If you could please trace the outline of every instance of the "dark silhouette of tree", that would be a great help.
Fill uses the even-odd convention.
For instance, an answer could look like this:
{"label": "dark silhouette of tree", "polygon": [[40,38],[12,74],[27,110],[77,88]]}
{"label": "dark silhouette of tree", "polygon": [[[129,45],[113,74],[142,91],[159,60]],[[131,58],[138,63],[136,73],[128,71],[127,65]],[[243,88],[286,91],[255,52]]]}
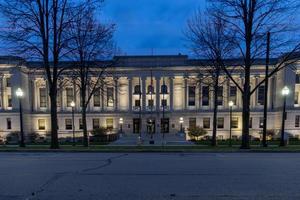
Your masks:
{"label": "dark silhouette of tree", "polygon": [[[243,107],[242,116],[242,143],[241,148],[250,148],[249,137],[250,96],[251,96],[259,86],[265,82],[265,80],[260,83],[253,89],[250,88],[250,77],[251,69],[257,58],[262,58],[265,54],[266,33],[271,32],[274,38],[271,46],[279,51],[279,47],[282,49],[283,44],[289,44],[283,39],[287,37],[282,37],[287,31],[291,31],[289,25],[293,19],[292,17],[294,13],[296,13],[299,6],[299,1],[295,0],[214,0],[210,0],[211,5],[210,6],[212,14],[221,17],[228,25],[228,32],[234,34],[231,40],[238,47],[237,56],[242,58],[243,63],[239,69],[243,75],[244,82],[242,86],[240,85],[232,78],[231,74],[224,65],[223,69],[231,80],[233,81],[242,94]],[[286,48],[283,50],[290,52],[282,57],[280,64],[276,66],[267,78],[289,65],[287,64],[291,59],[291,55],[300,48],[297,44],[294,49]]]}
{"label": "dark silhouette of tree", "polygon": [[191,49],[196,56],[200,58],[206,58],[207,60],[200,64],[199,77],[196,81],[213,87],[213,91],[213,126],[211,146],[217,146],[217,123],[218,101],[219,92],[223,92],[219,88],[222,84],[220,81],[220,76],[224,62],[224,59],[230,57],[231,53],[234,49],[234,45],[228,40],[226,30],[226,22],[216,15],[214,16],[209,14],[209,10],[205,12],[198,10],[192,18],[188,21],[187,25],[187,29],[185,32],[186,38],[188,39]]}
{"label": "dark silhouette of tree", "polygon": [[69,40],[68,46],[71,58],[75,60],[76,64],[72,74],[73,80],[79,89],[80,96],[83,131],[84,146],[89,146],[86,117],[86,111],[91,99],[96,92],[100,92],[102,90],[101,94],[103,95],[103,85],[106,84],[104,80],[106,72],[105,71],[106,67],[110,67],[112,63],[98,61],[107,58],[112,55],[114,49],[112,39],[115,28],[114,24],[102,24],[96,17],[96,5],[93,3],[89,5],[85,5],[79,9],[81,10],[77,16],[73,20],[68,29],[70,41]]}
{"label": "dark silhouette of tree", "polygon": [[67,53],[64,49],[68,41],[68,37],[65,37],[67,28],[72,20],[78,13],[75,12],[78,5],[83,4],[90,1],[53,0],[11,0],[9,1],[1,1],[0,8],[5,20],[1,34],[2,39],[9,42],[8,46],[12,48],[17,55],[20,55],[31,60],[38,60],[42,61],[42,67],[45,72],[46,79],[48,84],[50,101],[51,123],[51,148],[59,148],[58,137],[57,112],[57,95],[58,79],[65,68],[59,65],[62,57]]}

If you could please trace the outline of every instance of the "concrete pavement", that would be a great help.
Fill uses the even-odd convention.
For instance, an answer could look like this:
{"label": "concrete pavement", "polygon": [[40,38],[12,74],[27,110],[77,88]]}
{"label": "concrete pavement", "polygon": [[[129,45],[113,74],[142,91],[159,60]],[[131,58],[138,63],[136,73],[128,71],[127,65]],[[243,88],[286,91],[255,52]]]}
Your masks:
{"label": "concrete pavement", "polygon": [[300,169],[300,154],[296,153],[194,153],[188,154],[172,153],[52,153],[0,153],[0,199],[7,200],[14,199],[51,200],[72,200],[77,199],[81,200],[97,199],[120,200],[124,199],[135,200],[149,199],[154,200],[170,200],[218,199],[222,200],[237,199],[268,199],[300,199]]}

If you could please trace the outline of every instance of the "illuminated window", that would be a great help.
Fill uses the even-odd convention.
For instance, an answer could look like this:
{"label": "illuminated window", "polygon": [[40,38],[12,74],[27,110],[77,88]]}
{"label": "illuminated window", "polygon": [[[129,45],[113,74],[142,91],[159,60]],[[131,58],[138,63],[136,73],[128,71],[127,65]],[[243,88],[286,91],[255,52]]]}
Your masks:
{"label": "illuminated window", "polygon": [[217,118],[217,128],[222,129],[224,128],[224,118]]}
{"label": "illuminated window", "polygon": [[45,119],[38,119],[38,129],[41,130],[45,130],[46,128],[46,123]]}
{"label": "illuminated window", "polygon": [[100,127],[100,120],[98,119],[93,119],[93,129],[101,128]]}
{"label": "illuminated window", "polygon": [[232,128],[238,128],[238,117],[232,117],[231,129]]}
{"label": "illuminated window", "polygon": [[210,128],[210,118],[203,118],[203,128],[208,129]]}
{"label": "illuminated window", "polygon": [[189,86],[188,89],[188,105],[191,106],[195,106],[195,96],[196,92],[195,94],[196,87],[194,86]]}
{"label": "illuminated window", "polygon": [[47,107],[47,95],[46,88],[39,88],[40,100],[40,107],[45,108],[43,107]]}
{"label": "illuminated window", "polygon": [[100,107],[100,91],[98,90],[94,92],[93,99],[94,103],[94,107]]}
{"label": "illuminated window", "polygon": [[235,86],[230,86],[230,99],[228,99],[234,103],[234,105],[236,105],[237,95],[237,87]]}
{"label": "illuminated window", "polygon": [[109,118],[107,119],[106,120],[106,126],[108,130],[112,130],[113,128],[113,121],[114,123],[113,118]]}
{"label": "illuminated window", "polygon": [[259,86],[258,89],[257,103],[260,105],[264,105],[264,98],[265,86]]}
{"label": "illuminated window", "polygon": [[68,130],[72,130],[73,126],[72,128],[72,120],[70,119],[65,119],[65,129]]}
{"label": "illuminated window", "polygon": [[74,97],[73,88],[66,88],[66,92],[67,104],[68,107],[71,107],[71,103],[74,99]]}
{"label": "illuminated window", "polygon": [[113,96],[114,88],[112,87],[108,87],[107,90],[107,106],[109,107],[113,107],[114,105],[114,94]]}

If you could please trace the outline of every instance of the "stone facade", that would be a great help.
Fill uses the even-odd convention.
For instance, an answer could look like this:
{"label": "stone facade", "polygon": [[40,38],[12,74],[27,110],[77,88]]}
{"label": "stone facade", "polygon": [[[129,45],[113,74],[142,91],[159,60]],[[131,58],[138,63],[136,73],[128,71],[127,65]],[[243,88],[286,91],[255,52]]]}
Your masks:
{"label": "stone facade", "polygon": [[[150,119],[155,125],[155,134],[161,134],[161,118],[166,118],[166,133],[173,134],[180,130],[180,116],[184,119],[183,127],[187,128],[196,125],[207,129],[208,133],[211,134],[212,128],[212,120],[213,98],[212,87],[200,81],[199,75],[206,69],[198,64],[203,61],[190,59],[182,54],[177,56],[120,56],[113,59],[115,65],[106,69],[105,84],[103,90],[92,97],[87,112],[87,125],[89,130],[99,126],[108,127],[115,131],[120,129],[119,119],[123,118],[123,131],[128,134],[138,133],[140,115],[142,120],[141,129],[144,134],[148,132]],[[50,122],[48,88],[41,65],[37,62],[24,62],[20,58],[8,57],[0,57],[0,135],[5,136],[8,132],[19,131],[19,104],[15,92],[18,87],[22,88],[25,95],[22,100],[24,113],[24,129],[26,133],[35,132],[45,134],[50,131]],[[286,68],[269,79],[268,104],[268,129],[279,130],[281,125],[282,102],[281,89],[286,85],[290,88],[291,92],[287,99],[287,110],[286,131],[296,136],[300,135],[300,81],[297,72],[300,67],[297,62],[291,67]],[[220,78],[222,94],[219,95],[218,136],[221,140],[229,137],[229,108],[228,104],[229,100],[234,100],[233,113],[233,136],[238,138],[241,134],[242,124],[242,96],[239,90],[223,73]],[[58,91],[58,119],[60,137],[71,136],[73,128],[70,124],[71,114],[70,100],[75,102],[75,131],[78,136],[83,135],[80,126],[80,98],[77,86],[69,80],[66,84],[62,84]],[[263,114],[263,86],[251,96],[251,133],[256,136],[262,129],[261,125]],[[264,59],[258,61],[252,68],[251,74],[251,88],[255,87],[264,77]],[[243,76],[238,72],[234,72],[233,76],[238,83],[243,84]],[[228,67],[233,67],[239,60],[228,60]],[[277,60],[273,58],[271,69],[277,64]],[[71,79],[66,72],[63,79]]]}

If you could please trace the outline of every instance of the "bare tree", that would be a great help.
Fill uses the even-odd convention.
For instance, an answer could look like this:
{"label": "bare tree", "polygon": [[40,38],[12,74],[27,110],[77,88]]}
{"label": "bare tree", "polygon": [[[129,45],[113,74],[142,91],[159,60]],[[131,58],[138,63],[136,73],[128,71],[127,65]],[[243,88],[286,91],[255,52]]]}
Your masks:
{"label": "bare tree", "polygon": [[32,60],[41,60],[45,74],[49,89],[51,120],[51,148],[59,148],[58,137],[57,112],[57,101],[56,103],[57,94],[58,80],[65,67],[59,66],[60,60],[65,54],[64,48],[69,39],[65,37],[66,30],[73,17],[69,17],[76,15],[74,8],[75,8],[81,3],[85,3],[88,1],[55,0],[12,0],[10,1],[1,1],[0,5],[1,11],[5,19],[5,23],[8,27],[3,27],[2,37],[5,41],[9,41],[9,46],[13,49],[16,54],[21,55]]}
{"label": "bare tree", "polygon": [[208,62],[200,63],[200,77],[201,77],[198,81],[212,87],[213,89],[213,100],[214,104],[213,111],[213,126],[211,146],[217,146],[217,123],[218,101],[219,93],[224,91],[219,89],[221,84],[220,79],[220,75],[222,71],[223,64],[225,59],[229,57],[234,47],[233,43],[228,40],[226,30],[226,22],[222,20],[219,16],[215,15],[215,16],[210,15],[209,12],[201,12],[199,9],[192,18],[188,20],[187,27],[185,34],[190,44],[190,46],[195,55],[201,58],[206,58]]}
{"label": "bare tree", "polygon": [[95,12],[96,8],[93,3],[80,8],[81,10],[70,26],[69,32],[71,40],[69,42],[68,47],[70,50],[72,58],[76,60],[77,64],[73,72],[73,79],[78,87],[79,89],[81,99],[83,132],[84,140],[84,146],[88,146],[88,136],[86,118],[86,111],[92,97],[96,93],[103,89],[105,70],[109,63],[95,61],[101,59],[106,58],[113,53],[113,44],[112,39],[115,28],[115,24],[102,24],[96,18]]}
{"label": "bare tree", "polygon": [[[295,0],[217,0],[210,0],[211,3],[212,13],[222,18],[228,25],[230,32],[235,34],[231,41],[238,46],[237,56],[242,57],[243,63],[240,67],[240,69],[243,73],[244,83],[241,87],[232,77],[231,74],[224,65],[223,69],[229,77],[236,85],[242,94],[243,103],[242,120],[243,127],[242,128],[242,143],[241,148],[250,148],[249,137],[250,97],[258,87],[258,86],[251,90],[250,85],[250,75],[252,66],[257,59],[262,57],[266,54],[264,48],[266,41],[266,33],[270,32],[274,35],[282,36],[285,32],[290,31],[288,24],[292,19],[292,15],[299,6],[299,2]],[[281,64],[277,65],[274,70],[270,75],[275,73],[286,66],[285,62],[291,59],[287,55],[282,60]],[[283,37],[277,37],[277,41],[273,41],[272,47],[280,47],[283,43]],[[294,52],[299,48],[298,44],[296,47],[288,51]],[[257,85],[264,84],[264,81],[261,83]]]}

